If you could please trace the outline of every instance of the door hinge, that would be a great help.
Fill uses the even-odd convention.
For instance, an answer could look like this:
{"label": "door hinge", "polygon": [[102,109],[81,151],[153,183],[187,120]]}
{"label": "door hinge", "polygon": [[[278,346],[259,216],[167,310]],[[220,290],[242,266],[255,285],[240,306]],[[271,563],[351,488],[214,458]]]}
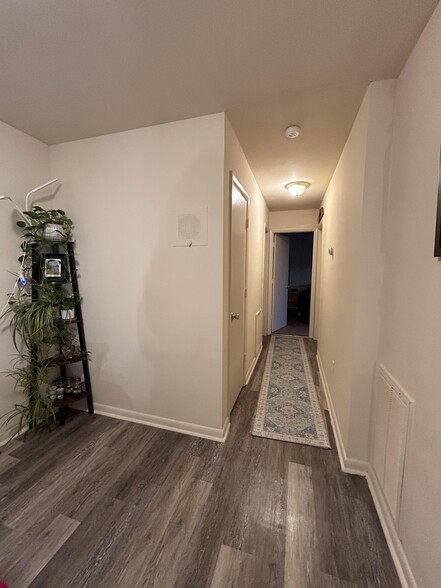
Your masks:
{"label": "door hinge", "polygon": [[247,295],[247,290],[245,287],[244,292],[244,296],[246,299]]}
{"label": "door hinge", "polygon": [[246,227],[248,230],[249,226],[249,220],[247,217],[246,222]]}

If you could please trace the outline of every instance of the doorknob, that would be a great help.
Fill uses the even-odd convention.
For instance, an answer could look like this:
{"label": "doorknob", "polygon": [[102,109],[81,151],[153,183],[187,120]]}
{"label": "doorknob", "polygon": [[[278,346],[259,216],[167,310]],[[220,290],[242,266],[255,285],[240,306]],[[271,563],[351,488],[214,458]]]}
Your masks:
{"label": "doorknob", "polygon": [[238,313],[233,313],[233,311],[230,315],[230,319],[232,320],[237,319],[235,320],[239,320],[240,316]]}

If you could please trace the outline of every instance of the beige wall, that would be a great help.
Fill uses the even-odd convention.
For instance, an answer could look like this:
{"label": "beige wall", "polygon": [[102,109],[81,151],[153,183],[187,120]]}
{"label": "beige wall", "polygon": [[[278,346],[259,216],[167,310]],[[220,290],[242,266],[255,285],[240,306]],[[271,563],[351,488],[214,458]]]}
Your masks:
{"label": "beige wall", "polygon": [[[48,149],[46,145],[3,123],[0,123],[0,194],[11,196],[24,208],[24,198],[27,192],[49,179],[49,166]],[[19,218],[9,201],[1,201],[0,206],[0,309],[7,301],[6,294],[11,291],[14,285],[14,277],[8,272],[16,272],[19,266],[17,259],[20,254],[20,231],[16,228],[15,223]],[[5,376],[2,372],[10,368],[10,362],[15,353],[6,318],[0,325],[0,416],[12,409],[15,402],[24,400],[22,394],[13,392],[13,381]],[[8,431],[2,427],[0,431],[0,442],[8,437]]]}
{"label": "beige wall", "polygon": [[249,373],[254,364],[261,346],[263,333],[263,295],[264,233],[264,227],[268,220],[268,209],[246,158],[228,119],[225,116],[225,151],[224,174],[224,219],[224,315],[223,336],[224,364],[224,415],[226,416],[227,407],[228,373],[228,339],[229,317],[229,255],[230,233],[230,175],[232,171],[250,197],[248,211],[249,225],[247,247],[247,287],[246,348],[245,373]]}
{"label": "beige wall", "polygon": [[441,137],[441,7],[439,5],[397,81],[393,134],[393,161],[390,177],[390,190],[386,208],[387,213],[384,227],[385,259],[385,274],[381,310],[381,327],[379,360],[415,400],[414,422],[406,465],[401,508],[400,537],[419,587],[430,588],[441,585],[441,469],[440,465],[441,439],[440,417],[441,413],[441,263],[433,254]]}
{"label": "beige wall", "polygon": [[[63,187],[57,197],[58,204],[66,209],[76,222],[76,233],[87,340],[92,356],[91,366],[95,400],[99,410],[117,415],[218,437],[222,432],[222,329],[223,303],[222,288],[223,244],[224,114],[219,114],[52,146],[50,150],[52,172],[62,179]],[[208,247],[173,247],[175,211],[188,212],[203,206],[208,206]]]}
{"label": "beige wall", "polygon": [[410,583],[421,588],[431,588],[440,585],[441,519],[441,471],[439,464],[441,437],[439,418],[441,411],[441,338],[438,331],[441,320],[441,265],[433,254],[440,158],[441,116],[441,7],[438,6],[397,81],[371,85],[348,140],[324,200],[325,216],[323,235],[323,251],[335,246],[334,260],[324,252],[322,268],[322,287],[319,338],[319,351],[348,462],[362,464],[366,457],[366,432],[369,422],[369,395],[375,363],[382,363],[397,381],[415,400],[414,420],[411,427],[403,482],[400,521],[396,531],[397,543],[403,547],[411,571],[407,573]]}
{"label": "beige wall", "polygon": [[[332,400],[345,451],[351,455],[348,440],[351,412],[351,400],[353,367],[353,346],[356,306],[356,278],[357,262],[360,249],[360,234],[368,118],[368,99],[365,97],[326,193],[323,204],[325,210],[322,237],[321,288],[318,337],[318,353]],[[334,247],[334,257],[327,254],[330,247]]]}
{"label": "beige wall", "polygon": [[[381,235],[383,201],[388,172],[394,87],[394,81],[375,82],[369,87],[323,201],[325,212],[323,224],[320,308],[319,312],[318,353],[335,412],[343,453],[355,464],[359,462],[366,463],[368,456],[370,403],[378,345],[380,312],[379,300],[383,265]],[[328,248],[334,248],[334,256],[329,255]]]}
{"label": "beige wall", "polygon": [[269,212],[269,228],[274,232],[295,229],[310,229],[317,226],[318,214],[319,211],[315,209],[306,209],[308,210],[274,211]]}
{"label": "beige wall", "polygon": [[381,290],[384,270],[383,216],[385,203],[387,198],[391,159],[392,123],[396,80],[389,80],[371,84],[367,93],[369,104],[367,142],[366,146],[364,184],[362,207],[362,219],[360,233],[360,249],[357,262],[358,270],[356,288],[356,316],[353,352],[352,412],[354,416],[351,420],[348,433],[348,444],[354,457],[367,461],[368,451],[369,423],[365,416],[370,412],[371,396],[375,374],[381,316],[380,311]]}

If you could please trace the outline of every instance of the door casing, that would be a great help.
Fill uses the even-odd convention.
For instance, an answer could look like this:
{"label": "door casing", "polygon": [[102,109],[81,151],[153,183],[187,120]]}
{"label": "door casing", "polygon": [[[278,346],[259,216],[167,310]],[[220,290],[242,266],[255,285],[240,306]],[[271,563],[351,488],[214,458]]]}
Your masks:
{"label": "door casing", "polygon": [[248,242],[248,230],[249,196],[233,173],[230,174],[230,200],[229,204],[230,208],[230,256],[229,265],[230,269],[229,278],[230,283],[229,290],[228,319],[228,386],[227,409],[229,415],[237,399],[240,389],[233,391],[232,374],[232,347],[231,343],[232,331],[232,322],[230,319],[230,312],[238,312],[232,308],[231,292],[232,278],[232,257],[233,253],[232,240],[232,225],[233,221],[232,217],[233,213],[232,206],[233,189],[236,189],[244,199],[246,206],[246,220],[244,228],[245,234],[245,245],[244,268],[244,289],[242,309],[243,333],[243,344],[241,356],[242,366],[242,373],[241,388],[245,383],[247,333],[247,297],[245,294],[247,287],[247,264]]}
{"label": "door casing", "polygon": [[310,324],[309,322],[309,338],[318,339],[318,321],[319,299],[318,295],[319,291],[319,272],[321,257],[321,240],[318,235],[318,229],[317,225],[310,225],[300,227],[279,229],[276,231],[269,230],[269,237],[268,266],[266,289],[267,294],[266,299],[266,310],[265,314],[266,318],[265,331],[265,335],[270,335],[272,331],[273,293],[272,284],[274,268],[274,234],[279,233],[281,234],[303,232],[313,232],[313,253],[312,268],[311,291]]}
{"label": "door casing", "polygon": [[289,274],[290,246],[290,238],[280,233],[274,233],[273,240],[273,263],[272,288],[273,292],[272,321],[271,330],[274,332],[287,325],[288,294]]}

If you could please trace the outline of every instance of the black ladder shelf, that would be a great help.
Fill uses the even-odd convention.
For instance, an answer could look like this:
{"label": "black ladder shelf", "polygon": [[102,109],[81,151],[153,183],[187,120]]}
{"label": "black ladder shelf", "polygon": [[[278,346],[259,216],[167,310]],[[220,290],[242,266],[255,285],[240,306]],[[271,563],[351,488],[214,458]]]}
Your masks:
{"label": "black ladder shelf", "polygon": [[[50,367],[59,367],[60,382],[66,381],[68,377],[68,365],[82,363],[83,379],[80,392],[64,394],[63,398],[53,399],[53,406],[58,409],[57,418],[60,425],[64,425],[69,412],[70,405],[82,399],[86,399],[89,414],[93,414],[94,410],[92,390],[89,367],[89,355],[87,349],[83,318],[74,247],[76,243],[72,241],[52,243],[50,247],[50,255],[59,256],[67,260],[67,277],[54,283],[50,278],[43,278],[40,256],[35,247],[33,248],[32,277],[34,283],[41,283],[42,279],[52,283],[54,288],[61,288],[63,284],[71,284],[73,297],[75,301],[75,318],[66,320],[58,319],[78,331],[79,352],[71,357],[63,357],[60,345],[60,356],[51,360]],[[38,295],[33,287],[32,294],[34,300]]]}

